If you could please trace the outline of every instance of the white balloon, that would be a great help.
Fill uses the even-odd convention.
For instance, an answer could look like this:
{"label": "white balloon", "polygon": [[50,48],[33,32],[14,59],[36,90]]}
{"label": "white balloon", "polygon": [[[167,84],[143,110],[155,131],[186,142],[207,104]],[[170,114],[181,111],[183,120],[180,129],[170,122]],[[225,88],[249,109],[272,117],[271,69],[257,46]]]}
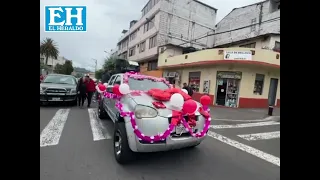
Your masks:
{"label": "white balloon", "polygon": [[182,91],[186,93],[187,95],[188,93],[188,91],[186,89],[182,89]]}
{"label": "white balloon", "polygon": [[130,93],[130,89],[128,84],[121,84],[119,87],[119,92],[124,95]]}
{"label": "white balloon", "polygon": [[184,103],[184,99],[182,95],[178,93],[176,93],[172,95],[170,99],[170,105],[174,108],[178,110],[181,110]]}
{"label": "white balloon", "polygon": [[102,84],[106,87],[108,87],[108,83],[106,83]]}

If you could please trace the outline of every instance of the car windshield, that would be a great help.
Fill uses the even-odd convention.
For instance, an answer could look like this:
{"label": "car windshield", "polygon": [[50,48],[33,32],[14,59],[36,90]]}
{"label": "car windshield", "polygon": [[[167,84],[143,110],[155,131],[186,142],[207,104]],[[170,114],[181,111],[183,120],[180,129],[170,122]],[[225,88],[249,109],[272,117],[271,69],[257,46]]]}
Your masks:
{"label": "car windshield", "polygon": [[159,89],[164,90],[169,88],[169,86],[163,82],[159,82],[147,79],[139,79],[129,78],[128,81],[129,86],[131,90],[136,90],[147,91],[151,89],[155,88]]}
{"label": "car windshield", "polygon": [[75,79],[74,78],[70,76],[66,76],[52,75],[51,76],[49,75],[44,79],[43,83],[48,83],[63,84],[68,84],[75,85],[76,83]]}

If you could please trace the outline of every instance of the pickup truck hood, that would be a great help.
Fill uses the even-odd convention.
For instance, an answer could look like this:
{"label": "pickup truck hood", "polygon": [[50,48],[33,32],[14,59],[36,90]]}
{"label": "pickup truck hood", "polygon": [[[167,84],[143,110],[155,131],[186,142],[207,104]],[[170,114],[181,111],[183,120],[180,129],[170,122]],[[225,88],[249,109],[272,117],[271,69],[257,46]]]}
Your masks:
{"label": "pickup truck hood", "polygon": [[[152,103],[153,102],[158,101],[152,98],[152,97],[145,93],[140,93],[140,95],[134,95],[130,94],[129,96],[138,104],[147,106],[155,108]],[[165,117],[169,117],[167,116],[172,115],[172,108],[171,110],[169,101],[163,101],[163,103],[167,108],[162,109],[160,108],[157,109],[159,116]],[[199,108],[200,103],[197,102]]]}
{"label": "pickup truck hood", "polygon": [[42,83],[41,82],[40,87],[47,88],[65,88],[69,89],[76,88],[76,85],[66,84],[61,84],[47,83]]}

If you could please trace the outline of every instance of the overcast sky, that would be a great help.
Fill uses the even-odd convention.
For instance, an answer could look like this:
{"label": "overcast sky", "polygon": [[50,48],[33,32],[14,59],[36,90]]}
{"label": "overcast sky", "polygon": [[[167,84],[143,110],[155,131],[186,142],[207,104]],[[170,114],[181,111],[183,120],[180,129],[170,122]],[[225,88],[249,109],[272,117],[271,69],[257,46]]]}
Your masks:
{"label": "overcast sky", "polygon": [[[94,62],[91,58],[98,59],[98,69],[103,64],[104,58],[107,54],[103,51],[109,51],[115,48],[118,40],[121,36],[121,31],[124,29],[128,29],[130,20],[140,19],[141,15],[141,10],[148,1],[149,0],[42,0],[40,3],[40,41],[47,37],[53,38],[57,43],[60,51],[60,55],[72,60],[74,65],[78,67],[82,67],[93,70],[94,68]],[[60,33],[62,32],[54,33],[50,33],[44,32],[44,5],[83,5],[87,6],[87,32],[83,33]],[[218,22],[234,8],[243,6],[262,1],[263,0],[199,0],[218,9],[216,22]]]}

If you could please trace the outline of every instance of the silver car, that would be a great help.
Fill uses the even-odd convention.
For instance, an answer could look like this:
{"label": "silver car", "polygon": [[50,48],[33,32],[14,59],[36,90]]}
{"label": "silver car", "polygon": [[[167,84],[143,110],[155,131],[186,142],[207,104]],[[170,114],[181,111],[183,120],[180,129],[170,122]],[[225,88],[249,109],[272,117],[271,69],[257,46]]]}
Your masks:
{"label": "silver car", "polygon": [[[175,129],[168,137],[162,141],[153,143],[145,142],[138,139],[133,130],[129,117],[121,117],[119,111],[115,106],[116,100],[105,97],[101,99],[98,109],[98,114],[100,119],[111,119],[115,125],[114,136],[113,134],[114,154],[118,163],[122,164],[132,160],[137,152],[148,152],[167,151],[175,149],[179,149],[189,147],[194,147],[200,144],[204,138],[196,138],[191,136],[188,131],[184,131],[177,133]],[[129,93],[120,99],[124,109],[135,112],[135,119],[140,130],[147,136],[152,136],[165,131],[171,122],[172,110],[166,109],[155,109],[152,103],[154,100],[149,95],[142,93],[138,96]],[[131,90],[136,90],[147,91],[153,88],[163,89],[169,89],[168,85],[162,82],[157,82],[146,79],[138,80],[131,78],[128,79],[128,84]],[[107,87],[107,91],[112,93],[112,89],[115,84],[122,84],[124,79],[124,74],[115,74],[110,79]],[[196,114],[196,127],[194,128],[194,132],[198,132],[202,130],[205,123],[205,119],[198,111]],[[149,117],[144,117],[140,115],[138,117],[138,111],[143,111],[147,113]],[[163,103],[167,105],[168,101]]]}
{"label": "silver car", "polygon": [[77,82],[75,77],[70,75],[56,74],[50,74],[45,77],[45,78],[40,84],[40,104],[52,102],[69,102],[73,104],[71,105],[76,105],[77,99],[77,93],[76,89],[77,85]]}

